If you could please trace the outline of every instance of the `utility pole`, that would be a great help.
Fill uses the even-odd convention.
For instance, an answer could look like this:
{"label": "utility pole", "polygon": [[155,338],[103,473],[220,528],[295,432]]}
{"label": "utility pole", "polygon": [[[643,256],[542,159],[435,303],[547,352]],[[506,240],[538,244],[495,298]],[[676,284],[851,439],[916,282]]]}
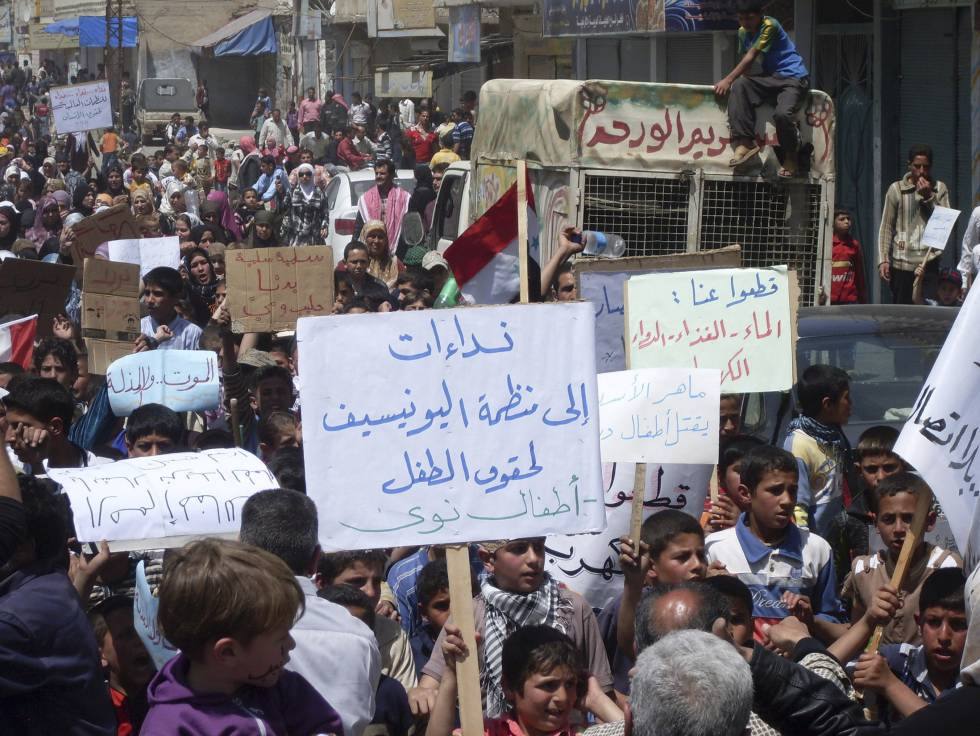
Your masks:
{"label": "utility pole", "polygon": [[106,32],[104,55],[104,63],[107,81],[110,85],[110,96],[115,95],[120,128],[122,124],[122,101],[121,88],[124,66],[123,35],[123,11],[122,0],[106,0],[105,20]]}

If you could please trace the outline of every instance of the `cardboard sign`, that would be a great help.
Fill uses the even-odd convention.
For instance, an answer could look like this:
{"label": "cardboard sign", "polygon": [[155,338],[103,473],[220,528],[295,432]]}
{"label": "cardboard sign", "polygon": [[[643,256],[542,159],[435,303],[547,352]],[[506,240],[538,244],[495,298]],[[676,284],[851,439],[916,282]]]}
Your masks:
{"label": "cardboard sign", "polygon": [[435,544],[596,531],[604,527],[595,370],[592,354],[594,320],[590,304],[573,303],[522,305],[304,318],[296,324],[300,359],[304,420],[304,450],[308,493],[320,509],[320,540],[325,549],[357,549],[415,544]]}
{"label": "cardboard sign", "polygon": [[631,368],[677,367],[714,368],[721,370],[721,392],[747,392],[787,390],[794,384],[794,344],[796,296],[786,266],[768,268],[723,269],[674,273],[661,273],[631,277],[626,284],[626,316]]}
{"label": "cardboard sign", "polygon": [[274,477],[256,456],[242,449],[234,448],[137,458],[84,468],[48,469],[49,478],[62,485],[70,500],[78,539],[83,542],[109,541],[111,550],[156,549],[184,545],[188,537],[209,536],[239,532],[241,507],[254,492],[279,487]]}
{"label": "cardboard sign", "polygon": [[977,457],[980,443],[980,344],[976,338],[976,325],[980,315],[980,289],[971,289],[966,298],[895,445],[894,451],[915,468],[929,484],[946,515],[956,543],[966,563],[964,569],[971,570],[980,558],[980,481]]}
{"label": "cardboard sign", "polygon": [[717,461],[719,445],[720,372],[715,369],[661,368],[598,374],[600,438],[600,449],[603,462],[643,462],[702,463],[710,465]]}
{"label": "cardboard sign", "polygon": [[90,374],[99,375],[105,375],[110,365],[117,360],[132,353],[133,347],[132,342],[85,337],[85,342],[88,354],[88,369]]}
{"label": "cardboard sign", "polygon": [[82,330],[85,335],[105,338],[123,334],[128,342],[140,333],[139,280],[139,267],[128,263],[118,263],[90,258],[84,261],[82,285]]}
{"label": "cardboard sign", "polygon": [[333,304],[333,277],[334,265],[332,249],[326,246],[266,248],[226,251],[227,304],[232,318],[232,328],[235,333],[266,332],[294,329],[299,317],[330,314]]}
{"label": "cardboard sign", "polygon": [[174,350],[151,350],[122,357],[110,365],[106,375],[109,402],[114,414],[125,417],[144,404],[153,403],[161,404],[177,412],[208,410],[219,406],[219,371],[216,354],[212,351]]}
{"label": "cardboard sign", "polygon": [[76,133],[114,126],[108,80],[102,80],[93,82],[50,88],[51,113],[54,120],[55,127],[59,134]]}
{"label": "cardboard sign", "polygon": [[580,298],[591,302],[595,306],[596,322],[596,363],[599,372],[620,371],[627,369],[624,338],[625,324],[625,308],[624,285],[629,276],[668,271],[702,270],[716,268],[737,268],[741,266],[741,248],[736,245],[710,251],[662,256],[632,257],[628,258],[579,260],[574,264]]}
{"label": "cardboard sign", "polygon": [[5,258],[0,265],[0,315],[15,314],[27,315],[38,314],[37,337],[51,336],[53,318],[65,312],[65,305],[69,295],[76,270],[75,266],[47,263],[39,261],[16,258]]}
{"label": "cardboard sign", "polygon": [[163,266],[175,269],[180,269],[180,241],[177,236],[170,237],[125,239],[109,241],[108,246],[109,257],[111,261],[138,265],[141,278],[154,268]]}
{"label": "cardboard sign", "polygon": [[114,240],[130,238],[140,238],[141,234],[136,222],[128,206],[123,203],[99,212],[84,219],[72,227],[75,238],[72,244],[72,257],[75,264],[82,264],[84,259],[94,257],[96,249],[102,244]]}

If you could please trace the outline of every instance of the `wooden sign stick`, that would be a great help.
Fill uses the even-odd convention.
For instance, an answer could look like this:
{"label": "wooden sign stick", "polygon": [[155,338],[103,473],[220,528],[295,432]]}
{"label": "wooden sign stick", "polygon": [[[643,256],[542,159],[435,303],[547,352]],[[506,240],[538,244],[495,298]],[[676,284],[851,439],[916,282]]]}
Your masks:
{"label": "wooden sign stick", "polygon": [[231,398],[229,402],[230,413],[230,420],[232,427],[232,434],[235,447],[242,447],[241,427],[239,421],[238,401],[237,398]]}

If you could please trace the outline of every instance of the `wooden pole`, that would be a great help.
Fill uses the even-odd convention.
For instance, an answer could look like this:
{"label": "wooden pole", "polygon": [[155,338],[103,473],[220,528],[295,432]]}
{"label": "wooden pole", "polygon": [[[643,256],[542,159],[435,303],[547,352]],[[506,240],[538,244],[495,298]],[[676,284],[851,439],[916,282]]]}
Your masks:
{"label": "wooden pole", "polygon": [[[634,478],[629,533],[630,538],[634,546],[634,552],[639,560],[640,552],[640,532],[643,521],[644,500],[647,463],[636,463]],[[623,283],[624,297],[624,325],[625,347],[625,359],[627,371],[631,369],[631,352],[630,347],[631,343],[630,336],[628,279]]]}
{"label": "wooden pole", "polygon": [[458,661],[456,666],[461,729],[463,734],[483,734],[482,700],[479,678],[479,672],[471,579],[468,545],[446,547],[446,556],[452,620],[459,628],[470,653],[465,659]]}
{"label": "wooden pole", "polygon": [[235,447],[238,448],[242,447],[242,443],[241,428],[239,418],[238,402],[237,398],[231,398],[229,402],[230,412],[230,420],[232,427],[232,434]]}

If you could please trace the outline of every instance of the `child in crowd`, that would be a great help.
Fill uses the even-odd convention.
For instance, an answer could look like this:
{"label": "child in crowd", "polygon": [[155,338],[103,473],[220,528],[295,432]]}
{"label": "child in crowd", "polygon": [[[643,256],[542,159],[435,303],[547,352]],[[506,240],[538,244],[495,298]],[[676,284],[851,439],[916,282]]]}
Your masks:
{"label": "child in crowd", "polygon": [[[830,301],[832,305],[845,304],[866,304],[868,300],[861,245],[851,232],[853,221],[850,211],[843,208],[835,210],[833,232],[832,271]],[[821,291],[820,300],[822,304],[826,302],[826,295]]]}
{"label": "child in crowd", "polygon": [[[886,548],[874,554],[857,557],[852,564],[850,574],[845,582],[843,597],[851,599],[853,622],[862,617],[876,592],[890,582],[906,536],[910,528],[919,496],[926,493],[932,499],[932,491],[920,477],[909,472],[903,471],[882,480],[872,492],[872,518]],[[912,556],[902,589],[904,603],[897,616],[886,625],[881,640],[883,644],[919,644],[919,629],[915,620],[916,607],[924,584],[938,569],[962,567],[962,561],[955,553],[935,546],[920,538]],[[926,530],[931,529],[937,519],[934,509],[927,519]]]}
{"label": "child in crowd", "polygon": [[197,188],[202,189],[206,192],[210,190],[212,182],[213,176],[209,150],[207,144],[201,143],[196,148],[193,163],[193,172],[196,182]]}
{"label": "child in crowd", "polygon": [[720,413],[719,432],[722,440],[739,435],[741,427],[741,404],[742,396],[739,394],[722,394],[720,398]]}
{"label": "child in crowd", "polygon": [[215,159],[213,163],[213,170],[214,187],[216,191],[227,192],[228,188],[228,183],[231,175],[232,165],[231,160],[225,157],[225,150],[222,146],[215,149]]}
{"label": "child in crowd", "polygon": [[901,458],[892,451],[900,433],[894,427],[879,425],[865,430],[859,438],[855,451],[855,463],[857,471],[867,492],[872,492],[882,480],[905,469],[905,465]]}
{"label": "child in crowd", "polygon": [[801,527],[808,528],[827,539],[832,520],[843,513],[850,503],[851,490],[845,476],[850,466],[850,445],[841,428],[848,420],[851,410],[849,378],[842,369],[818,363],[805,369],[796,385],[801,415],[791,421],[784,446],[797,459],[799,478],[799,498],[796,510],[796,521]]}
{"label": "child in crowd", "polygon": [[[382,585],[386,556],[380,549],[352,552],[323,553],[318,566],[318,576],[321,587],[331,585],[348,585],[364,592],[371,604],[371,611],[375,612],[381,602]],[[397,622],[385,616],[376,616],[373,628],[381,654],[382,673],[395,679],[408,691],[415,687],[417,682],[416,669],[408,636]]]}
{"label": "child in crowd", "polygon": [[[503,715],[507,710],[502,671],[501,652],[507,635],[516,628],[541,624],[567,634],[603,692],[611,691],[613,682],[594,614],[582,596],[559,585],[544,569],[544,538],[530,538],[482,543],[479,553],[488,575],[482,582],[480,593],[474,600],[474,617],[479,639],[481,670],[481,687],[486,699],[486,712],[492,718]],[[416,698],[431,704],[445,669],[441,641],[445,638],[449,624],[441,632],[432,656],[425,666]]]}
{"label": "child in crowd", "polygon": [[[503,641],[501,655],[501,682],[505,702],[501,712],[484,720],[484,736],[572,736],[577,732],[573,723],[576,707],[580,702],[584,709],[594,713],[607,723],[623,720],[622,711],[601,691],[585,667],[579,647],[565,634],[547,625],[527,625],[514,631]],[[426,732],[427,736],[448,736],[461,733],[454,729],[457,690],[456,661],[472,655],[467,649],[456,626],[447,625],[442,641],[441,660],[445,662],[441,684]]]}
{"label": "child in crowd", "polygon": [[[184,296],[184,284],[180,274],[175,268],[161,266],[152,269],[143,276],[144,289],[142,297],[148,314],[141,319],[140,328],[142,334],[134,341],[134,353],[152,349],[172,350],[198,350],[202,331],[200,327],[178,315],[177,310],[178,304]],[[159,331],[166,339],[160,341],[156,336]]]}
{"label": "child in crowd", "polygon": [[258,192],[255,188],[249,187],[242,192],[241,202],[235,211],[235,217],[242,233],[243,240],[246,240],[251,233],[254,226],[255,213],[261,209],[261,203],[259,197]]}
{"label": "child in crowd", "polygon": [[259,457],[266,463],[282,447],[299,447],[301,443],[301,436],[298,422],[295,416],[287,411],[274,411],[263,417],[258,423]]}
{"label": "child in crowd", "polygon": [[754,601],[753,613],[756,639],[763,642],[762,625],[793,615],[806,620],[812,631],[826,642],[834,641],[842,632],[843,627],[838,623],[841,614],[830,547],[824,539],[792,523],[794,508],[797,502],[797,483],[798,473],[796,459],[786,451],[769,446],[759,446],[743,458],[740,476],[742,491],[750,497],[750,509],[734,527],[709,535],[705,543],[709,561],[723,564],[729,572],[743,580],[752,592]]}
{"label": "child in crowd", "polygon": [[101,661],[117,721],[117,735],[125,736],[138,733],[148,708],[146,693],[147,687],[157,671],[134,627],[134,604],[132,598],[125,596],[112,596],[102,601],[90,610],[88,616],[100,653]]}
{"label": "child in crowd", "polygon": [[855,670],[854,681],[856,686],[882,695],[889,706],[884,718],[893,721],[907,717],[934,702],[946,692],[960,686],[960,670],[968,628],[964,595],[965,577],[959,568],[947,568],[935,572],[922,584],[917,606],[906,597],[903,607],[915,611],[921,644],[896,643],[883,646],[878,653],[862,653]]}
{"label": "child in crowd", "polygon": [[740,475],[741,462],[745,455],[755,447],[765,444],[762,440],[751,435],[737,435],[722,439],[717,470],[717,476],[719,485],[717,502],[707,502],[707,512],[702,518],[702,525],[707,533],[717,531],[734,526],[741,514],[748,511],[751,502],[747,495],[740,493]]}
{"label": "child in crowd", "polygon": [[417,604],[421,623],[410,638],[417,674],[421,678],[422,669],[431,657],[435,643],[449,616],[450,608],[449,582],[446,559],[435,559],[424,566],[418,576],[416,583]]}
{"label": "child in crowd", "polygon": [[172,552],[160,590],[158,619],[164,636],[181,651],[155,677],[148,688],[149,710],[141,732],[149,734],[176,733],[205,736],[216,733],[264,733],[341,734],[344,730],[339,716],[302,676],[284,669],[295,643],[289,633],[305,597],[290,568],[280,559],[265,551],[235,542],[204,539]]}
{"label": "child in crowd", "polygon": [[639,556],[632,540],[625,536],[620,538],[620,564],[624,577],[624,591],[622,596],[612,601],[599,616],[600,628],[607,652],[612,661],[616,691],[625,695],[629,693],[628,673],[633,661],[635,611],[645,587],[659,583],[668,584],[704,579],[707,569],[704,533],[697,519],[683,512],[673,509],[664,509],[648,517],[641,526]]}
{"label": "child in crowd", "polygon": [[752,647],[754,628],[752,615],[754,606],[752,594],[748,587],[737,576],[720,574],[706,579],[704,583],[719,592],[728,600],[730,608],[730,618],[729,623],[734,643],[740,646]]}
{"label": "child in crowd", "polygon": [[[409,704],[406,690],[400,682],[385,674],[381,674],[376,691],[375,710],[371,723],[365,730],[362,736],[411,736],[416,728]],[[318,591],[317,595],[324,599],[345,607],[350,614],[374,630],[377,616],[370,600],[364,592],[349,585],[328,585]]]}
{"label": "child in crowd", "polygon": [[125,435],[125,443],[129,458],[148,457],[182,451],[184,443],[184,427],[178,414],[171,409],[160,404],[151,403],[143,405],[134,410],[127,420]]}

